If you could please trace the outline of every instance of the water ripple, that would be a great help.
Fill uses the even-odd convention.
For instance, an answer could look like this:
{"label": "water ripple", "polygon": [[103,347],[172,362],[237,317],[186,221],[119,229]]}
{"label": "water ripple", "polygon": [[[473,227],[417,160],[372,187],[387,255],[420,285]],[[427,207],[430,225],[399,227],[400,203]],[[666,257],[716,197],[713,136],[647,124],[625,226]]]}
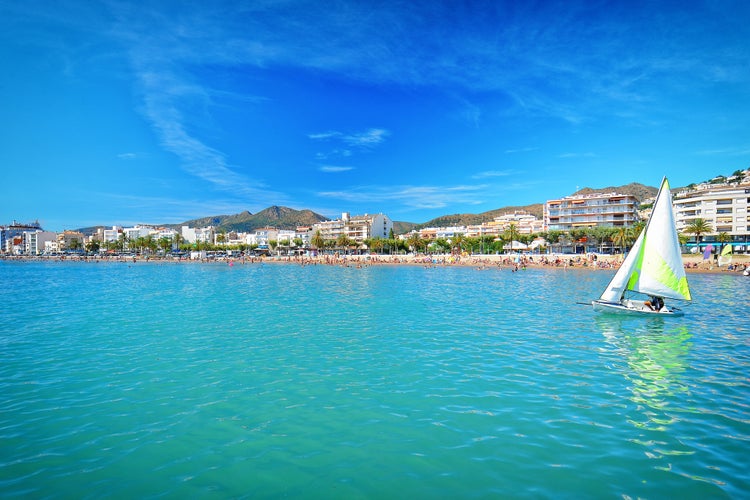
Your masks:
{"label": "water ripple", "polygon": [[683,320],[641,320],[598,315],[575,303],[595,297],[610,277],[605,273],[578,271],[524,271],[402,267],[348,268],[240,265],[1,264],[3,273],[17,286],[0,291],[5,306],[0,316],[0,485],[7,496],[311,496],[341,497],[406,496],[658,497],[683,493],[696,497],[743,497],[750,488],[746,457],[750,438],[749,395],[750,335],[741,313],[744,282],[705,275],[690,279],[697,299]]}

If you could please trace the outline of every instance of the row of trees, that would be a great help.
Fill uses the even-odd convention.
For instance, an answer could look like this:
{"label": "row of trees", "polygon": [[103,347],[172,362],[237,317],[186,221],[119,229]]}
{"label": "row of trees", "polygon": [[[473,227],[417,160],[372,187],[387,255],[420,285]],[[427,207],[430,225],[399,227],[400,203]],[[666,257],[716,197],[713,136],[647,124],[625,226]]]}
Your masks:
{"label": "row of trees", "polygon": [[[395,254],[408,252],[431,253],[464,253],[478,254],[499,253],[511,248],[511,242],[517,241],[527,245],[540,236],[552,249],[573,246],[591,248],[595,246],[600,251],[625,251],[631,246],[644,227],[644,223],[639,223],[631,227],[612,228],[608,227],[597,227],[574,229],[570,231],[551,231],[532,234],[521,234],[513,223],[500,236],[488,235],[477,237],[468,237],[462,234],[457,234],[450,238],[424,239],[414,232],[406,240],[397,238],[391,233],[390,238],[370,238],[360,244],[343,234],[334,240],[324,239],[318,231],[311,240],[310,248],[320,251],[336,251],[344,253],[364,251],[382,254]],[[217,251],[223,250],[254,251],[258,249],[258,245],[241,244],[237,245],[226,245],[222,234],[217,235],[217,244],[207,242],[185,243],[181,235],[177,234],[173,238],[146,236],[128,240],[123,234],[115,241],[103,243],[92,239],[84,248],[89,252],[109,251],[120,252],[128,251],[140,254],[167,253],[177,250],[184,252],[196,250]],[[287,254],[306,250],[304,242],[300,237],[292,240],[269,241],[270,252]],[[685,228],[685,233],[695,235],[697,243],[701,241],[701,236],[712,232],[711,226],[706,220],[698,218]],[[716,240],[723,243],[731,240],[727,233],[720,233]],[[74,239],[70,246],[74,250],[83,249],[83,245]],[[688,236],[680,235],[682,244],[687,243]]]}

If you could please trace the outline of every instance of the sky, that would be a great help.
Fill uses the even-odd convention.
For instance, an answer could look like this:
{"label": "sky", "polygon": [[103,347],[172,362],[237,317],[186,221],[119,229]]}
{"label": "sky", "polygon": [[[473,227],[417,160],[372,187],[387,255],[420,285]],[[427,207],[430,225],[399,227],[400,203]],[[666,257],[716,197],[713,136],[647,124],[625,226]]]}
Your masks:
{"label": "sky", "polygon": [[173,224],[200,217],[261,210],[273,205],[312,210],[329,218],[383,212],[393,220],[421,223],[445,214],[476,213],[567,196],[584,187],[600,188],[637,182],[656,187],[666,174],[673,188],[750,168],[750,1],[471,1],[467,2],[417,1],[167,1],[88,0],[0,2],[0,225],[38,220],[46,230],[59,231],[96,225]]}

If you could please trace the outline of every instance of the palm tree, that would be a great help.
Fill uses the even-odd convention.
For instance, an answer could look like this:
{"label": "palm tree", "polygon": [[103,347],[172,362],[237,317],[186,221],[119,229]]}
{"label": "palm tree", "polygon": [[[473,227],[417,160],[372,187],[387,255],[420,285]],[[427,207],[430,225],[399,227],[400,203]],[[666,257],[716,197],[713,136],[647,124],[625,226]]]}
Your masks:
{"label": "palm tree", "polygon": [[413,232],[406,241],[409,246],[415,253],[420,251],[424,246],[424,242],[417,232]]}
{"label": "palm tree", "polygon": [[435,240],[435,244],[438,249],[441,253],[447,253],[447,252],[451,247],[451,243],[450,243],[444,238],[438,238]]}
{"label": "palm tree", "polygon": [[313,237],[312,236],[311,243],[312,247],[318,250],[321,250],[325,245],[325,241],[322,236],[320,230],[318,230]]}
{"label": "palm tree", "polygon": [[678,233],[678,239],[681,247],[687,244],[690,238],[686,235],[682,233]]}
{"label": "palm tree", "polygon": [[351,243],[350,239],[346,234],[342,233],[337,237],[336,242],[336,247],[340,248],[342,250],[347,250]]}
{"label": "palm tree", "polygon": [[158,247],[166,254],[170,250],[172,245],[172,241],[167,237],[161,237],[158,241]]}
{"label": "palm tree", "polygon": [[709,233],[713,230],[709,222],[702,218],[696,218],[685,227],[684,232],[690,234],[694,234],[696,237],[696,244],[700,245],[700,237],[702,234]]}
{"label": "palm tree", "polygon": [[99,240],[95,239],[92,238],[86,245],[86,251],[88,252],[95,253],[99,251],[101,245]]}
{"label": "palm tree", "polygon": [[174,247],[174,248],[179,249],[181,244],[184,240],[183,236],[179,233],[174,233],[172,241],[173,241]]}
{"label": "palm tree", "polygon": [[460,254],[462,251],[463,246],[465,242],[465,239],[463,234],[462,233],[458,233],[453,236],[452,243],[453,249],[457,249],[457,252]]}
{"label": "palm tree", "polygon": [[632,239],[632,232],[629,228],[621,227],[614,234],[611,239],[612,239],[613,244],[621,249],[624,254],[625,252],[633,240]]}
{"label": "palm tree", "polygon": [[510,248],[512,252],[513,249],[513,241],[518,238],[518,233],[516,224],[512,223],[504,230],[503,239],[510,243]]}

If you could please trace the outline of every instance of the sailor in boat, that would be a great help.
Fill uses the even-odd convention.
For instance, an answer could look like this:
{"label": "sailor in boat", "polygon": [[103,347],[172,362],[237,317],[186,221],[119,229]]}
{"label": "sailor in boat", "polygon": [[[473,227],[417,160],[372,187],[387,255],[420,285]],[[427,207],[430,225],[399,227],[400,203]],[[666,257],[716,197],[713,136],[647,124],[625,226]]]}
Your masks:
{"label": "sailor in boat", "polygon": [[660,311],[664,306],[664,302],[662,298],[657,296],[651,296],[649,300],[648,300],[643,303],[653,311]]}

